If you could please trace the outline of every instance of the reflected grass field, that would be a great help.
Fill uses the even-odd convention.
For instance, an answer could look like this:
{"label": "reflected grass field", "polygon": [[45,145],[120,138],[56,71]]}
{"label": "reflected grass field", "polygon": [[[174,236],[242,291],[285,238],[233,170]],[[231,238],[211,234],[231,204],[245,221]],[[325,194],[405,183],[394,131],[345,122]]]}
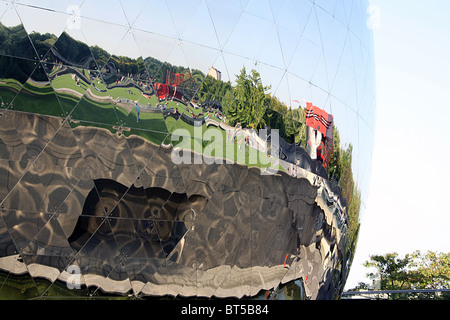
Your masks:
{"label": "reflected grass field", "polygon": [[1,271],[0,272],[0,281],[1,285],[0,296],[0,300],[19,300],[42,299],[87,299],[85,298],[94,299],[123,300],[130,300],[129,296],[116,295],[112,294],[105,295],[101,290],[91,289],[86,288],[86,287],[75,290],[69,289],[65,283],[58,281],[51,283],[50,281],[40,278],[33,278],[27,274],[28,275],[15,275]]}
{"label": "reflected grass field", "polygon": [[[258,150],[252,150],[248,145],[235,143],[227,148],[227,135],[226,130],[214,128],[221,132],[222,138],[216,141],[201,140],[208,129],[207,125],[203,124],[200,131],[200,137],[196,137],[196,133],[193,126],[185,122],[181,118],[177,120],[169,115],[165,120],[162,112],[148,112],[144,110],[140,111],[138,120],[136,108],[132,107],[131,110],[113,103],[111,99],[100,100],[96,90],[95,96],[85,94],[87,86],[82,80],[79,87],[69,73],[55,78],[52,82],[52,86],[48,83],[36,83],[28,81],[22,86],[15,80],[8,79],[2,80],[0,88],[0,95],[4,101],[12,101],[12,110],[62,117],[69,114],[72,121],[71,127],[83,125],[106,128],[113,133],[117,131],[113,127],[124,127],[128,129],[122,131],[125,136],[137,135],[158,145],[162,143],[169,144],[188,150],[206,152],[208,156],[213,156],[234,163],[249,165],[263,169],[267,167],[267,154],[263,153]],[[107,92],[115,94],[112,98],[123,97],[130,100],[142,93],[136,88],[113,88]],[[191,111],[197,115],[203,112],[203,109],[189,108],[171,100],[167,105],[187,114]],[[186,130],[189,136],[172,142],[171,134],[179,129]],[[154,95],[149,98],[143,98],[156,104],[157,100]],[[251,160],[252,151],[257,153],[257,162]],[[57,89],[69,89],[73,91],[53,91],[53,85]],[[285,171],[282,166],[278,165],[272,169]],[[74,92],[85,95],[80,99]]]}

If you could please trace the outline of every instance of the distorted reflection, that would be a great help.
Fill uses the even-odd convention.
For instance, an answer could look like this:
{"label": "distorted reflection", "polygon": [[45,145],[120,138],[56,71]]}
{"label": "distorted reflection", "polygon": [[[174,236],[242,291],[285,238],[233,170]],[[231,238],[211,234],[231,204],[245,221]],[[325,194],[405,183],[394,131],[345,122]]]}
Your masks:
{"label": "distorted reflection", "polygon": [[[148,257],[159,257],[162,250],[167,257],[183,237],[196,215],[194,208],[201,212],[206,202],[205,197],[193,195],[189,199],[186,194],[173,193],[163,188],[149,188],[145,190],[134,186],[128,188],[117,182],[110,180],[97,180],[94,187],[88,195],[82,212],[72,233],[68,240],[72,248],[77,251],[82,250],[87,241],[94,241],[100,244],[94,249],[102,251],[107,250],[107,241],[120,242],[120,252],[126,252],[127,256]],[[97,222],[110,224],[105,233]],[[108,222],[104,219],[97,218],[109,217]],[[137,253],[139,249],[147,252]],[[87,252],[86,255],[92,255],[92,252]]]}
{"label": "distorted reflection", "polygon": [[[93,297],[98,295],[236,297],[272,299],[333,299],[341,296],[358,239],[360,210],[364,205],[366,181],[356,181],[369,171],[374,115],[372,53],[368,50],[372,35],[366,31],[347,32],[363,26],[345,18],[347,10],[362,18],[366,13],[360,4],[338,1],[330,8],[310,1],[277,3],[269,13],[262,4],[240,4],[200,0],[196,6],[182,2],[175,6],[163,5],[154,20],[148,19],[147,5],[132,11],[119,0],[106,9],[91,1],[67,8],[0,1],[0,248],[1,290],[16,291],[15,279],[23,279],[34,288],[23,295],[27,298],[80,294]],[[53,27],[35,17],[54,17]],[[365,52],[359,57],[354,54],[355,47]]]}

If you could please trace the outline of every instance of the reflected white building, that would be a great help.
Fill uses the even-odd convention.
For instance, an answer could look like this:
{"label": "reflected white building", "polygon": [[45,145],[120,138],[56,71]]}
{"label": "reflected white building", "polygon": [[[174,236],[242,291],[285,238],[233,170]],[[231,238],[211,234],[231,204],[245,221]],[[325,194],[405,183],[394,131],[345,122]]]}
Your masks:
{"label": "reflected white building", "polygon": [[209,70],[208,75],[212,77],[216,80],[220,81],[221,79],[221,72],[215,68],[213,67]]}

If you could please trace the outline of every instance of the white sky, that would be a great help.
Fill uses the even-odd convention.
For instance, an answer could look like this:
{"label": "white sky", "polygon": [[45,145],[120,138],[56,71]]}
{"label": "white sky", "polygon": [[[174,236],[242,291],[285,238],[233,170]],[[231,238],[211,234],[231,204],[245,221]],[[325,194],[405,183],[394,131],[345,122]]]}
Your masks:
{"label": "white sky", "polygon": [[450,21],[450,0],[370,0],[377,9],[379,28],[374,30],[377,77],[377,112],[371,183],[366,211],[363,218],[355,257],[345,289],[354,288],[358,282],[369,282],[365,275],[369,270],[361,265],[373,254],[396,252],[402,255],[416,250],[450,252],[450,207],[447,201],[450,196],[450,174],[449,167],[450,133],[448,121],[450,117]]}

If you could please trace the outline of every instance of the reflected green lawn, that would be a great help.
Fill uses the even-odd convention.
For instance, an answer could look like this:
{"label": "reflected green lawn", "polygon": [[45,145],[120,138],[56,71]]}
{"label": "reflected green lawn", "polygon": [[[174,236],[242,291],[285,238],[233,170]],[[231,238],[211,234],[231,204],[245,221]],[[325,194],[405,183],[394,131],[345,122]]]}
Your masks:
{"label": "reflected green lawn", "polygon": [[[113,99],[122,98],[130,100],[137,98],[142,99],[142,93],[136,88],[114,88],[105,92],[92,91],[91,85],[91,94],[85,94],[87,86],[82,80],[79,87],[69,73],[55,78],[51,83],[36,83],[28,80],[22,87],[16,80],[5,80],[0,87],[0,95],[4,101],[12,101],[12,110],[62,117],[69,115],[72,121],[72,128],[80,125],[107,128],[113,133],[117,132],[113,128],[124,127],[129,129],[122,131],[125,136],[137,135],[158,145],[162,143],[168,144],[172,143],[178,147],[221,159],[231,162],[264,169],[269,166],[276,170],[285,170],[279,165],[272,167],[266,154],[250,147],[245,144],[227,140],[227,134],[225,130],[215,127],[208,128],[205,123],[197,130],[192,126],[181,119],[177,120],[170,116],[165,119],[162,112],[152,112],[140,109],[139,120],[137,116],[137,109],[130,104],[126,107],[113,103]],[[203,110],[185,106],[171,100],[166,106],[177,108],[182,112],[200,114]],[[185,130],[182,138],[172,142],[171,134],[175,131]],[[99,90],[106,90],[105,86],[100,82],[94,83]],[[156,105],[157,101],[155,95],[145,99],[151,101]],[[203,139],[208,133],[212,133],[213,138]],[[57,89],[65,88],[70,90],[60,90],[54,91],[53,86]],[[81,98],[75,94],[84,94]]]}

